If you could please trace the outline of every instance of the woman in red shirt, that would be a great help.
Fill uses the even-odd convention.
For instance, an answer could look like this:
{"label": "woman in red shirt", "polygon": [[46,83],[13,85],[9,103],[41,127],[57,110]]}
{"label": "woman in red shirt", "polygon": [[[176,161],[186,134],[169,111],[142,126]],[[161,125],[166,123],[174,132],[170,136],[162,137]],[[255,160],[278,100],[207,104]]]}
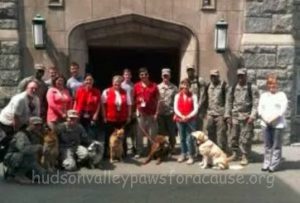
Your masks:
{"label": "woman in red shirt", "polygon": [[81,86],[77,89],[75,94],[74,109],[79,113],[80,117],[80,122],[86,130],[89,135],[94,139],[98,139],[97,132],[97,123],[100,110],[101,95],[99,90],[93,86],[94,84],[94,79],[92,75],[87,73],[84,79],[83,85]]}
{"label": "woman in red shirt", "polygon": [[191,133],[195,129],[196,121],[196,115],[198,111],[198,103],[196,95],[189,91],[190,85],[189,81],[186,79],[180,82],[180,92],[175,95],[174,104],[174,110],[175,114],[174,119],[176,121],[179,133],[180,138],[181,150],[181,155],[178,159],[178,162],[183,162],[188,157],[187,164],[193,164],[194,161],[193,158],[194,147],[193,140]]}
{"label": "woman in red shirt", "polygon": [[[105,89],[102,95],[102,113],[105,125],[105,152],[104,156],[107,157],[109,148],[109,140],[110,136],[114,130],[114,129],[118,128],[122,128],[125,124],[125,123],[130,121],[131,115],[131,109],[132,103],[130,95],[123,89],[121,88],[121,84],[123,80],[122,76],[117,75],[113,77],[112,83],[112,87]],[[124,145],[126,145],[126,141],[124,141]]]}
{"label": "woman in red shirt", "polygon": [[46,96],[48,105],[47,116],[47,123],[50,128],[53,129],[57,123],[62,122],[66,119],[66,114],[68,110],[72,108],[72,98],[69,91],[65,86],[65,84],[66,80],[65,80],[64,76],[60,75],[54,79],[53,82],[53,86],[48,89],[47,94]]}

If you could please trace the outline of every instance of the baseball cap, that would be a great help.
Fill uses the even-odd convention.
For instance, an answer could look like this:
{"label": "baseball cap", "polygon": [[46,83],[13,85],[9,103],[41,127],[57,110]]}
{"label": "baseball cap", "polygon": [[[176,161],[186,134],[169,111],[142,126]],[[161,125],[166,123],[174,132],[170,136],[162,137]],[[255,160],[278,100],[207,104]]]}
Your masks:
{"label": "baseball cap", "polygon": [[37,116],[34,116],[29,118],[29,123],[36,125],[37,124],[42,124],[43,122],[41,118]]}
{"label": "baseball cap", "polygon": [[210,75],[219,76],[219,70],[215,69],[211,69],[213,70],[210,70]]}
{"label": "baseball cap", "polygon": [[72,110],[68,110],[67,113],[67,117],[70,118],[79,118],[78,112],[76,110],[70,109]]}

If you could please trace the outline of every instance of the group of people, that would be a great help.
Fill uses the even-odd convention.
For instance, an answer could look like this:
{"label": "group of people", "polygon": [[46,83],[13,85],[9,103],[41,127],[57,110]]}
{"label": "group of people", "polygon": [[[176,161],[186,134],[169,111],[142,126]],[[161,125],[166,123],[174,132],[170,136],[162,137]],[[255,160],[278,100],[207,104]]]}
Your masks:
{"label": "group of people", "polygon": [[[34,128],[45,122],[52,129],[58,133],[60,157],[64,157],[70,148],[74,149],[74,156],[80,154],[81,146],[87,147],[91,140],[99,140],[101,128],[98,124],[103,123],[104,137],[104,158],[108,157],[109,147],[109,138],[115,128],[125,128],[124,151],[126,157],[128,149],[126,138],[131,138],[133,145],[131,150],[136,159],[146,155],[151,143],[144,147],[144,137],[152,137],[159,134],[167,136],[173,153],[175,151],[176,137],[179,133],[181,153],[177,161],[193,164],[198,151],[191,132],[198,130],[206,131],[210,139],[236,160],[240,159],[242,165],[248,165],[255,121],[258,114],[261,119],[265,141],[265,158],[262,170],[274,171],[278,167],[281,157],[281,135],[285,125],[284,114],[287,107],[287,99],[284,93],[278,91],[276,75],[270,75],[267,79],[267,91],[260,96],[258,89],[255,85],[247,81],[247,71],[243,68],[237,70],[237,83],[230,87],[226,82],[221,80],[219,71],[215,69],[210,71],[210,81],[207,83],[197,76],[195,66],[187,67],[187,78],[182,80],[178,87],[170,81],[172,71],[168,68],[163,68],[161,72],[162,82],[158,85],[150,80],[147,68],[139,68],[139,81],[134,84],[131,80],[131,73],[130,69],[124,69],[123,74],[113,76],[111,86],[101,92],[94,84],[94,78],[90,73],[82,77],[79,72],[79,65],[75,62],[70,65],[70,77],[67,81],[54,66],[48,69],[50,78],[46,81],[42,80],[46,68],[42,65],[36,65],[34,75],[22,80],[18,87],[19,93],[12,97],[10,101],[0,114],[0,127],[11,139],[15,135],[11,142],[12,147],[8,148],[8,153],[12,150],[18,150],[25,154],[40,149],[40,144],[33,149],[29,149],[26,143],[30,141],[32,145],[39,143],[32,136],[38,133]],[[22,136],[17,136],[20,131],[25,132]],[[61,158],[61,164],[66,162]],[[27,135],[26,140],[23,135]]]}

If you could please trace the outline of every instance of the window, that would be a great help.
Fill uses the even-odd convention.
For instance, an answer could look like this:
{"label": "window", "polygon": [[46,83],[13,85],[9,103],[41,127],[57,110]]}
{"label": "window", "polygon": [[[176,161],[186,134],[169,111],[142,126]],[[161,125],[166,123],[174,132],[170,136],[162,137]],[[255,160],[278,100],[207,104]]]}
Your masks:
{"label": "window", "polygon": [[62,1],[64,0],[49,0],[49,2],[48,6],[51,7],[63,7],[64,2]]}
{"label": "window", "polygon": [[202,10],[215,10],[216,6],[216,0],[201,0],[202,2],[201,6],[202,4]]}

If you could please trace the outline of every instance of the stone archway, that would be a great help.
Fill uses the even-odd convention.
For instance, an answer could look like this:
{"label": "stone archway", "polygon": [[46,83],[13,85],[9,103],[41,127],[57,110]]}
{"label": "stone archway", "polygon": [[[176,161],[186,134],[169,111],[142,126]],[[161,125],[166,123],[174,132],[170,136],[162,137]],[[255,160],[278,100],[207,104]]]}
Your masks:
{"label": "stone archway", "polygon": [[178,78],[185,77],[185,66],[192,63],[195,67],[199,67],[198,41],[194,34],[190,29],[183,25],[138,15],[132,14],[105,19],[95,20],[88,22],[77,24],[69,33],[68,38],[68,49],[70,61],[76,61],[83,67],[90,63],[89,52],[91,47],[121,48],[148,49],[167,49],[172,48],[177,49],[179,53]]}

